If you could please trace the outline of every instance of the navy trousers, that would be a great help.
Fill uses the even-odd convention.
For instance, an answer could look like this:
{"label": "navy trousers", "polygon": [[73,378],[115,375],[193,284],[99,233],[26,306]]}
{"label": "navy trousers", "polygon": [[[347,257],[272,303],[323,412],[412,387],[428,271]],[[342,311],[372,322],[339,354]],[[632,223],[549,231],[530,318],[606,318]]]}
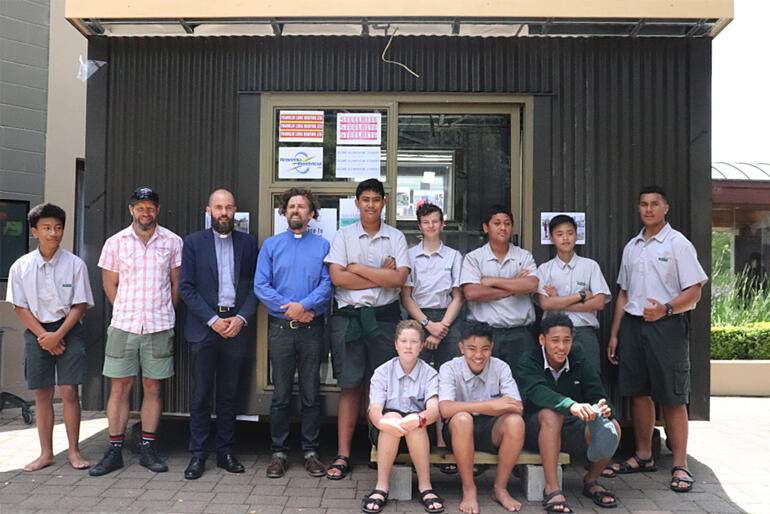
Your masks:
{"label": "navy trousers", "polygon": [[191,343],[192,365],[192,393],[190,413],[190,432],[189,449],[193,456],[206,459],[210,448],[209,436],[211,417],[211,405],[212,395],[216,390],[216,431],[215,448],[218,455],[232,454],[234,450],[234,429],[237,405],[237,395],[242,366],[246,355],[247,331],[245,326],[237,337],[224,339],[213,331],[203,341]]}

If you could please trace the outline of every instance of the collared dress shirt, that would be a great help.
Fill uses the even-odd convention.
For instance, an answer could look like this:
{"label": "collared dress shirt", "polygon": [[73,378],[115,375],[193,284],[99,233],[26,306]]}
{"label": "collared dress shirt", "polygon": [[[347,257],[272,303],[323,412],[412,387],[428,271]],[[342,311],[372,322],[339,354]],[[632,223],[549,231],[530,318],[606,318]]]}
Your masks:
{"label": "collared dress shirt", "polygon": [[305,310],[312,310],[316,317],[328,311],[332,288],[328,267],[324,262],[330,246],[327,240],[320,236],[304,231],[298,239],[294,232],[288,229],[283,232],[275,235],[265,241],[259,253],[254,281],[254,293],[267,308],[271,316],[286,319],[285,312],[280,306],[294,302],[300,302]]}
{"label": "collared dress shirt", "polygon": [[626,313],[637,316],[642,316],[644,307],[649,305],[646,298],[652,298],[662,304],[667,303],[680,295],[682,291],[696,284],[703,284],[709,279],[697,259],[697,253],[691,242],[667,223],[657,234],[645,241],[643,237],[644,229],[635,237],[630,240],[624,248],[617,282],[621,289],[627,291],[627,302],[624,308]]}
{"label": "collared dress shirt", "polygon": [[94,302],[86,265],[83,260],[63,248],[59,248],[50,260],[46,261],[37,249],[19,258],[10,268],[6,300],[16,306],[28,309],[40,323],[51,323],[65,318],[74,304],[86,303],[88,308],[93,307]]}
{"label": "collared dress shirt", "polygon": [[423,360],[418,359],[415,366],[409,374],[405,373],[397,356],[379,366],[375,371],[371,379],[369,396],[371,404],[379,404],[385,409],[397,410],[402,413],[411,413],[420,412],[426,409],[426,403],[429,399],[438,395],[438,372]]}
{"label": "collared dress shirt", "polygon": [[569,357],[567,357],[564,364],[560,370],[554,369],[550,364],[547,359],[546,351],[544,346],[539,347],[541,348],[543,359],[543,369],[549,371],[553,377],[555,381],[558,381],[560,376],[566,371],[567,373],[570,369]]}
{"label": "collared dress shirt", "polygon": [[460,277],[462,266],[462,255],[456,250],[446,246],[442,243],[437,251],[431,254],[426,252],[423,247],[423,241],[408,250],[409,261],[411,269],[405,284],[412,287],[412,298],[420,308],[446,309],[452,301],[452,288],[460,286]]}
{"label": "collared dress shirt", "polygon": [[[461,278],[461,284],[481,284],[481,277],[489,277],[512,278],[522,269],[528,269],[531,276],[536,276],[536,264],[530,252],[510,243],[509,248],[504,260],[500,262],[492,251],[489,242],[483,246],[466,254],[463,264]],[[468,301],[468,320],[486,323],[493,327],[500,328],[508,328],[529,325],[535,321],[535,313],[533,304],[529,294],[514,294],[501,299],[486,302],[474,301]]]}
{"label": "collared dress shirt", "polygon": [[[360,221],[337,231],[332,243],[330,251],[325,260],[327,264],[338,264],[346,268],[351,262],[380,268],[388,257],[394,257],[397,267],[409,267],[408,249],[404,235],[399,230],[382,222],[379,231],[371,238],[364,229]],[[340,308],[350,305],[356,308],[361,307],[377,307],[387,305],[399,300],[400,288],[388,288],[378,287],[359,290],[353,290],[337,287],[334,293],[335,298]]]}
{"label": "collared dress shirt", "polygon": [[513,378],[510,366],[499,358],[491,357],[481,372],[477,375],[469,368],[464,356],[460,355],[443,364],[439,371],[439,401],[478,402],[495,399],[505,396],[517,400],[522,400],[516,382]]}
{"label": "collared dress shirt", "polygon": [[[605,294],[605,303],[609,303],[611,299],[611,292],[598,264],[596,261],[574,254],[572,258],[568,263],[564,263],[558,256],[538,267],[537,274],[539,280],[538,293],[547,296],[545,285],[551,285],[555,287],[559,296],[568,296],[584,290],[590,290],[593,295],[600,294]],[[598,328],[599,322],[595,311],[589,312],[579,312],[563,311],[571,320],[575,327],[588,326]],[[545,317],[550,313],[544,312]]]}
{"label": "collared dress shirt", "polygon": [[[217,261],[218,283],[218,306],[227,307],[235,307],[236,296],[235,285],[233,276],[234,270],[234,256],[232,231],[224,236],[211,228],[214,238],[215,253]],[[216,314],[207,321],[207,326],[212,326],[220,316]],[[244,326],[248,324],[247,320],[243,316],[236,314],[244,322]]]}
{"label": "collared dress shirt", "polygon": [[111,326],[124,331],[137,334],[158,332],[171,329],[175,326],[175,313],[172,298],[170,275],[171,270],[181,266],[183,242],[181,238],[169,230],[157,225],[155,231],[145,246],[131,225],[112,236],[105,242],[98,264],[100,268],[119,273],[119,284],[113,307]]}

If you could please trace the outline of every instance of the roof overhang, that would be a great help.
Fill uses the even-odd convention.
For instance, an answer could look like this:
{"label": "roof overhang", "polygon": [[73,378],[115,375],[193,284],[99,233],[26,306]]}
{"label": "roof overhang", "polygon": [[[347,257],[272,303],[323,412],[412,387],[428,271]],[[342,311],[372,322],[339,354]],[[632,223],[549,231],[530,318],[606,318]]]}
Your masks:
{"label": "roof overhang", "polygon": [[119,2],[99,0],[66,0],[65,17],[85,36],[99,35],[118,36],[161,35],[193,36],[218,35],[389,35],[398,27],[399,34],[474,36],[548,36],[715,37],[734,17],[733,0],[537,0],[487,0],[474,2],[466,0],[337,0],[325,3],[308,0],[271,0],[255,1],[233,0],[127,0]]}

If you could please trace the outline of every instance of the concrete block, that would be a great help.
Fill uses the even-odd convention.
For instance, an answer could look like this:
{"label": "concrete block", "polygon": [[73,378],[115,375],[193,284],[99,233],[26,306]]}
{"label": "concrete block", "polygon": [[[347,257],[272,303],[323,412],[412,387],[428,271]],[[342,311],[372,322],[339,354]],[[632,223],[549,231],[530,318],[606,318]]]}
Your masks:
{"label": "concrete block", "polygon": [[[525,465],[519,466],[519,475],[522,481],[522,487],[525,492],[527,501],[542,501],[543,497],[543,493],[545,486],[545,479],[542,466],[538,465]],[[562,470],[562,465],[557,466],[557,475],[559,487],[561,490],[563,477]]]}
{"label": "concrete block", "polygon": [[398,500],[412,500],[412,471],[411,466],[394,465],[391,471],[390,478],[390,484],[389,499]]}

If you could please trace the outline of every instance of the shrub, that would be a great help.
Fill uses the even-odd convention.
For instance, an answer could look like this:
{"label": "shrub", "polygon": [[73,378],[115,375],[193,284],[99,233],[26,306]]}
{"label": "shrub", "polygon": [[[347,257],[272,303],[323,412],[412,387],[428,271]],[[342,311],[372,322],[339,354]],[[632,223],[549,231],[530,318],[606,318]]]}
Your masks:
{"label": "shrub", "polygon": [[717,360],[734,360],[745,359],[749,360],[770,359],[770,322],[759,322],[755,323],[749,323],[739,326],[728,325],[722,326],[711,327],[711,358]]}

